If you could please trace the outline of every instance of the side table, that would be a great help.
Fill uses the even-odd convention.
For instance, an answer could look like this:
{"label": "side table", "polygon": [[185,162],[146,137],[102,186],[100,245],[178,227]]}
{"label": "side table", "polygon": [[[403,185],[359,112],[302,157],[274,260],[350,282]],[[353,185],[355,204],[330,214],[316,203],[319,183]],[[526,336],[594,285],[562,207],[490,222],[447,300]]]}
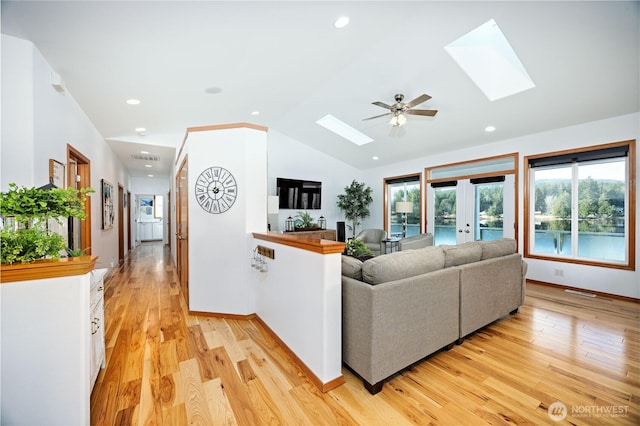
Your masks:
{"label": "side table", "polygon": [[385,244],[385,254],[395,252],[393,251],[398,251],[399,247],[399,238],[389,238],[381,241],[381,242]]}

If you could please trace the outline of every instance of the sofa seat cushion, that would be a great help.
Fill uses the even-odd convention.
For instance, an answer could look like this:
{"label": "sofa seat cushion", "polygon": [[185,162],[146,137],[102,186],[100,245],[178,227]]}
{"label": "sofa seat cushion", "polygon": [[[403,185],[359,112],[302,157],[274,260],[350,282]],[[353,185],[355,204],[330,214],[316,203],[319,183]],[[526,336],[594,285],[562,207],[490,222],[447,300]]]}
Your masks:
{"label": "sofa seat cushion", "polygon": [[342,275],[351,278],[362,281],[362,268],[363,262],[358,259],[351,256],[342,255],[342,265],[341,269],[342,271]]}
{"label": "sofa seat cushion", "polygon": [[484,260],[499,257],[505,256],[516,253],[516,242],[514,239],[506,238],[499,239],[490,241],[480,241],[482,249],[482,255],[481,260]]}
{"label": "sofa seat cushion", "polygon": [[440,248],[436,246],[431,246],[420,249],[401,251],[379,256],[368,260],[362,264],[362,281],[373,285],[397,280],[415,276],[442,269],[444,266],[444,254]]}
{"label": "sofa seat cushion", "polygon": [[472,241],[474,242],[469,242],[459,245],[441,245],[442,249],[445,255],[445,267],[457,266],[480,261],[482,256],[482,247],[479,242]]}

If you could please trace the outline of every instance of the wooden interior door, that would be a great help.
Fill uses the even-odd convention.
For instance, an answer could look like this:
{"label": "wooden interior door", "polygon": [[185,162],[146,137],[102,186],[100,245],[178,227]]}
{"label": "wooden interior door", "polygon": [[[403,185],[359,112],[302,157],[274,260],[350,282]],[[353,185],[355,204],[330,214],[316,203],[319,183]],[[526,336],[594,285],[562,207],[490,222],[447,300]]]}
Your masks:
{"label": "wooden interior door", "polygon": [[132,233],[131,224],[132,224],[131,215],[131,192],[127,191],[126,197],[127,203],[126,202],[127,216],[127,246],[128,252],[130,255],[132,248],[131,237]]}
{"label": "wooden interior door", "polygon": [[179,281],[188,307],[189,304],[188,283],[188,192],[187,159],[186,157],[179,169],[176,179],[176,244],[177,270]]}
{"label": "wooden interior door", "polygon": [[167,240],[167,244],[169,247],[170,252],[171,250],[172,239],[170,236],[172,231],[171,224],[172,218],[171,211],[172,207],[171,198],[171,191],[169,191],[167,195],[167,199],[166,203],[167,207],[167,216],[166,220],[167,226],[167,234],[168,238]]}
{"label": "wooden interior door", "polygon": [[124,242],[124,189],[122,185],[118,184],[118,204],[117,208],[118,222],[118,257],[119,265],[124,264],[125,257]]}
{"label": "wooden interior door", "polygon": [[[78,190],[84,188],[91,186],[91,178],[90,160],[79,151],[67,143],[67,186]],[[91,199],[87,196],[84,207],[87,217],[83,220],[72,218],[69,219],[69,227],[68,246],[72,249],[84,249],[86,255],[91,255]],[[96,194],[101,194],[99,189]]]}

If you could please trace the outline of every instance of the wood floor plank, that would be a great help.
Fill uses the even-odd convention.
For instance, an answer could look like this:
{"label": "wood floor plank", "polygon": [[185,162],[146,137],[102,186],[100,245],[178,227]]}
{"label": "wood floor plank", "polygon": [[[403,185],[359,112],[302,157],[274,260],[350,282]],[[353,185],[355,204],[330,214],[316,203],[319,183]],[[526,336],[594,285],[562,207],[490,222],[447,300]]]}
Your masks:
{"label": "wood floor plank", "polygon": [[[528,284],[525,303],[516,315],[509,315],[470,335],[451,350],[438,352],[390,378],[375,397],[365,390],[359,377],[344,368],[345,383],[324,395],[314,386],[258,320],[189,315],[168,250],[159,243],[144,243],[135,249],[128,260],[105,280],[106,368],[100,372],[91,397],[91,425],[161,424],[166,426],[199,425],[401,425],[560,424],[597,425],[601,424],[640,425],[640,303],[601,296],[593,298],[573,295],[553,287]],[[552,421],[547,409],[556,402],[564,403],[569,413],[562,423]]]}
{"label": "wood floor plank", "polygon": [[233,426],[238,425],[225,392],[220,378],[217,378],[204,383],[203,384],[207,398],[209,410],[214,425],[224,425]]}
{"label": "wood floor plank", "polygon": [[209,426],[214,424],[211,417],[207,399],[200,377],[200,373],[197,361],[194,359],[180,362],[180,370],[183,381],[183,392],[185,400],[185,407],[189,425]]}

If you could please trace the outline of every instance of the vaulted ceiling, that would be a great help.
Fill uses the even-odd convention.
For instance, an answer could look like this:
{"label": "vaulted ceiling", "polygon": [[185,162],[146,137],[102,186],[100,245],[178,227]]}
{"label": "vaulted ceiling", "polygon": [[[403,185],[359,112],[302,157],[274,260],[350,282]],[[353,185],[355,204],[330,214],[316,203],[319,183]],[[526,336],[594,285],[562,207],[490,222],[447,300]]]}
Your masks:
{"label": "vaulted ceiling", "polygon": [[[135,176],[149,173],[139,162],[131,161],[131,155],[148,146],[151,153],[162,151],[162,162],[181,144],[187,127],[238,122],[248,122],[267,126],[362,170],[443,151],[454,150],[638,111],[640,99],[639,76],[639,1],[498,2],[378,1],[341,2],[335,1],[272,2],[268,1],[167,1],[142,2],[2,1],[2,32],[32,41],[63,80],[66,88]],[[491,102],[447,53],[443,47],[491,19],[496,21],[535,84],[535,88]],[[407,125],[392,128],[385,118],[367,121],[362,119],[386,112],[371,102],[393,103],[395,93],[404,93],[406,102],[425,92],[433,98],[419,107],[439,110],[435,117],[410,116]],[[329,113],[375,140],[359,147],[317,125],[315,121]],[[339,30],[332,25],[339,16],[349,16],[350,24]],[[134,107],[124,102],[132,97],[142,101]],[[484,132],[489,124],[497,128],[493,133]]]}

